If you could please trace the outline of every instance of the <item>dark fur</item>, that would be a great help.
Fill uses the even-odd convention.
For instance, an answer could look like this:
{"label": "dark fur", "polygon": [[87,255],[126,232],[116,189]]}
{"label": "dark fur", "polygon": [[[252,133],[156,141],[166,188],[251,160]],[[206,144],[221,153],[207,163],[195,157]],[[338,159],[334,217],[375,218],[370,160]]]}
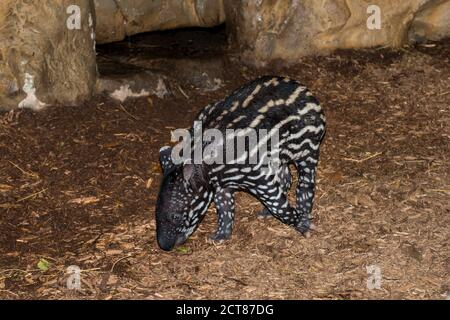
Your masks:
{"label": "dark fur", "polygon": [[[234,192],[245,191],[260,199],[266,208],[265,213],[269,213],[284,223],[291,225],[304,235],[310,228],[309,214],[311,213],[314,194],[316,168],[319,155],[319,146],[325,131],[325,120],[318,102],[304,86],[292,79],[266,76],[258,79],[240,88],[224,99],[204,108],[197,117],[197,121],[202,121],[203,129],[216,128],[225,134],[226,129],[244,129],[249,128],[270,130],[279,127],[280,139],[280,166],[273,176],[262,176],[261,169],[256,164],[242,163],[210,164],[195,164],[173,165],[170,158],[171,149],[166,147],[161,150],[161,162],[164,172],[164,176],[157,202],[156,215],[158,243],[163,250],[171,250],[174,246],[184,242],[196,229],[202,220],[211,200],[215,201],[218,214],[218,229],[212,238],[217,241],[231,238],[234,216]],[[299,175],[299,184],[297,188],[297,208],[292,207],[286,198],[291,184],[291,177],[288,166],[291,162],[297,167]],[[254,146],[248,146],[249,150]]]}

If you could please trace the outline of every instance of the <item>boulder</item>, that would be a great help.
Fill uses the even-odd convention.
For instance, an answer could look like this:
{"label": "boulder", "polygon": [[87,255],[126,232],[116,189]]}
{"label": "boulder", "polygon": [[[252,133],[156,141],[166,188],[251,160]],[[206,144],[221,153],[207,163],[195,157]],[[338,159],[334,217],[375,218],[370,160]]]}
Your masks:
{"label": "boulder", "polygon": [[408,42],[408,32],[411,25],[421,25],[423,35],[431,40],[435,37],[442,38],[450,35],[448,28],[449,14],[448,1],[434,0],[406,0],[402,1],[380,0],[367,1],[363,0],[293,0],[281,1],[263,0],[259,1],[231,0],[224,2],[227,24],[233,46],[241,55],[246,62],[258,66],[262,66],[273,60],[281,60],[287,63],[294,63],[302,56],[328,53],[336,49],[362,48],[380,46],[398,47]]}
{"label": "boulder", "polygon": [[93,10],[93,3],[89,0],[60,0],[56,6],[54,1],[48,0],[33,1],[17,0],[1,0],[0,5],[0,108],[9,109],[20,107],[25,108],[40,109],[50,104],[74,105],[90,97],[94,90],[96,79],[96,65],[94,21]]}
{"label": "boulder", "polygon": [[428,40],[437,41],[446,38],[450,36],[450,1],[446,0],[442,0],[438,1],[433,1],[424,6],[422,10],[417,13],[412,23],[409,35],[412,42],[422,42]]}

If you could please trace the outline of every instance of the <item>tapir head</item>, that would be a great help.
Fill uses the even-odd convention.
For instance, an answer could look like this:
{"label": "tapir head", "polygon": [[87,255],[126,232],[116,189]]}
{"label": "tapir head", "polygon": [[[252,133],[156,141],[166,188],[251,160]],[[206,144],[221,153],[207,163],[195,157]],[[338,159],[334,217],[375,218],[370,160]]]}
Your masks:
{"label": "tapir head", "polygon": [[164,174],[161,185],[156,206],[156,213],[157,241],[160,248],[167,251],[171,250],[176,246],[185,242],[191,234],[195,231],[202,220],[212,200],[213,193],[210,189],[206,174],[203,165],[191,164],[192,163],[175,164],[172,160],[172,148],[168,147],[163,147],[160,151],[160,161]]}

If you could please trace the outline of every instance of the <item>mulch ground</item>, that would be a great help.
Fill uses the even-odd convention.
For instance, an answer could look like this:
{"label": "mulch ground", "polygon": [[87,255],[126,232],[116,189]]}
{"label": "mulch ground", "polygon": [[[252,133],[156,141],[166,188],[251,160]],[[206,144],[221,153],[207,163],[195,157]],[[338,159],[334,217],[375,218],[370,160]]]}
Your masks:
{"label": "mulch ground", "polygon": [[[0,114],[0,299],[204,299],[208,298],[277,299],[445,299],[450,289],[450,43],[444,42],[394,51],[383,49],[338,52],[328,57],[305,58],[296,66],[288,69],[272,66],[266,70],[255,71],[230,61],[224,88],[204,94],[193,88],[186,88],[165,99],[153,97],[128,100],[122,104],[101,95],[82,107],[54,107],[38,113],[23,110]],[[318,229],[309,240],[273,219],[258,220],[256,213],[261,207],[257,200],[245,194],[238,194],[236,227],[232,239],[224,244],[211,244],[206,240],[215,229],[215,214],[213,206],[197,232],[178,250],[167,254],[158,249],[155,239],[154,206],[161,176],[158,160],[158,149],[169,142],[171,129],[189,126],[198,110],[256,76],[264,73],[288,75],[306,84],[321,101],[328,120],[327,134],[321,150],[314,215]],[[81,267],[81,291],[67,290],[67,268],[72,265]],[[382,278],[381,287],[371,290],[366,286],[370,276],[366,268],[371,266],[379,268]]]}

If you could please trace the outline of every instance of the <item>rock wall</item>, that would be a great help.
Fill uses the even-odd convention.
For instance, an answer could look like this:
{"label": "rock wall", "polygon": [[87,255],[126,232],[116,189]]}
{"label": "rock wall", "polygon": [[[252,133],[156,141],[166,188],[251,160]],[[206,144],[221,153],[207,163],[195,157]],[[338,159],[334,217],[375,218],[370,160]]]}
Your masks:
{"label": "rock wall", "polygon": [[[257,65],[262,65],[269,61],[279,59],[289,62],[294,62],[301,56],[316,54],[325,54],[339,48],[361,48],[379,46],[398,47],[410,41],[437,40],[450,36],[450,0],[402,0],[398,1],[384,0],[287,0],[280,1],[270,0],[188,0],[184,1],[172,0],[95,0],[97,19],[97,38],[100,43],[104,43],[122,40],[127,35],[157,30],[197,26],[210,27],[226,22],[229,30],[232,47],[241,54],[246,62]],[[372,11],[374,4],[380,11],[380,29],[367,27],[376,12]]]}
{"label": "rock wall", "polygon": [[[263,65],[272,60],[280,59],[287,62],[295,62],[300,56],[316,54],[325,54],[335,49],[342,48],[361,48],[379,46],[398,47],[408,42],[408,33],[412,24],[414,28],[409,34],[410,39],[414,39],[416,33],[420,32],[423,38],[435,40],[450,36],[450,29],[448,24],[450,11],[449,6],[450,1],[434,0],[404,0],[400,1],[382,0],[293,0],[281,1],[263,0],[257,1],[232,0],[224,2],[227,22],[233,43],[246,61],[255,65]],[[379,27],[374,21],[379,13]]]}
{"label": "rock wall", "polygon": [[[38,4],[34,1],[16,0],[0,0],[0,108],[9,109],[20,107],[26,108],[39,109],[48,104],[56,104],[73,105],[90,97],[93,91],[96,80],[96,57],[95,53],[93,3],[89,0],[60,0],[56,6],[53,0],[40,0]],[[80,11],[66,11],[72,5],[77,5]],[[69,30],[68,23],[75,30]],[[69,20],[70,16],[76,18]]]}
{"label": "rock wall", "polygon": [[225,18],[223,0],[112,0],[95,0],[95,8],[98,22],[97,27],[97,40],[101,43],[113,42],[123,40],[125,36],[145,32],[186,27],[210,27],[225,23]]}
{"label": "rock wall", "polygon": [[[398,47],[411,41],[439,40],[450,36],[450,0],[269,0],[61,0],[57,1],[0,0],[0,109],[23,107],[39,109],[48,104],[74,105],[90,97],[95,87],[97,73],[96,69],[95,36],[100,43],[122,40],[125,36],[143,32],[195,26],[210,27],[226,22],[231,46],[247,63],[262,66],[274,60],[281,60],[285,63],[296,63],[301,56],[327,53],[339,48],[360,48],[378,46]],[[73,5],[80,9],[74,11]]]}

